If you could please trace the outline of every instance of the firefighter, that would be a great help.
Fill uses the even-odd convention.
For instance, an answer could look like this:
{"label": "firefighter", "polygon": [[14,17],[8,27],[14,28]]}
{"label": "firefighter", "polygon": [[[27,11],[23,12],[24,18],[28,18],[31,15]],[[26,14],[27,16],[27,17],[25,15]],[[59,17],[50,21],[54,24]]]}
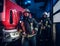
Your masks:
{"label": "firefighter", "polygon": [[[49,38],[51,37],[50,33],[51,35],[51,24],[52,24],[50,19],[46,16],[48,16],[48,13],[46,12],[44,12],[42,17],[39,23],[40,25],[39,24],[39,29],[38,29],[40,34],[39,34],[40,46],[47,46],[48,43],[46,42],[49,41]],[[47,43],[47,44],[46,45],[46,43]],[[49,45],[48,44],[48,46],[49,46]]]}
{"label": "firefighter", "polygon": [[33,18],[32,17],[29,9],[25,9],[25,11],[23,13],[23,18],[20,22],[22,27],[23,32],[22,30],[22,46],[36,46],[36,33],[38,30],[38,26],[36,20]]}

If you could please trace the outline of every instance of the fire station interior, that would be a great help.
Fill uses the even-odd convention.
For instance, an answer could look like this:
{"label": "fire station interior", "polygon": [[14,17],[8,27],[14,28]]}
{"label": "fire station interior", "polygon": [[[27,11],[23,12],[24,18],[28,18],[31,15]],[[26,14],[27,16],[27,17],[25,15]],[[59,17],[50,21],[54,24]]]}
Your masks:
{"label": "fire station interior", "polygon": [[[33,18],[37,21],[38,24],[40,21],[41,18],[42,18],[44,12],[47,12],[47,18],[49,18],[51,22],[50,29],[47,30],[48,34],[46,34],[46,32],[43,32],[43,35],[39,33],[40,31],[39,27],[40,25],[38,25],[38,30],[36,35],[36,46],[60,46],[60,19],[59,18],[60,18],[59,14],[60,15],[60,5],[59,4],[60,4],[60,0],[0,0],[0,46],[23,46],[21,45],[22,44],[21,42],[23,38],[22,38],[21,34],[18,33],[19,34],[19,38],[13,37],[13,38],[9,39],[9,37],[7,37],[8,36],[8,33],[6,33],[7,31],[9,32],[9,31],[13,32],[13,30],[11,30],[16,25],[17,25],[16,28],[17,31],[19,30],[19,22],[20,22],[20,16],[22,15],[25,8],[29,9],[32,17]],[[14,13],[11,13],[11,11],[20,12],[21,14],[18,14],[18,16],[16,17],[17,18],[16,22],[13,19],[9,19],[9,16],[11,17],[10,15],[12,15],[13,14],[13,18],[15,17],[14,15],[15,15]],[[49,37],[44,39],[44,36]],[[15,23],[15,25],[11,24],[13,22]],[[10,25],[13,26],[9,29]],[[5,35],[6,35],[7,38],[5,38]],[[8,22],[11,21],[10,24]],[[10,10],[10,13],[9,13],[9,10]],[[16,38],[16,39],[13,39],[13,38]],[[15,9],[17,10],[15,11]],[[41,37],[43,37],[42,39]],[[11,39],[13,39],[12,41]],[[29,46],[31,46],[30,44]],[[19,15],[21,15],[19,16]],[[43,36],[43,35],[45,35]],[[40,36],[42,36],[40,37]],[[44,41],[44,40],[46,40]],[[11,14],[10,14],[11,13]],[[18,17],[19,16],[19,17]],[[19,20],[18,19],[19,19]],[[9,25],[8,25],[9,24]],[[27,28],[27,27],[26,27]],[[6,29],[5,29],[6,28]],[[6,34],[5,34],[6,33]],[[5,34],[5,35],[4,35]],[[16,39],[17,39],[17,40]]]}

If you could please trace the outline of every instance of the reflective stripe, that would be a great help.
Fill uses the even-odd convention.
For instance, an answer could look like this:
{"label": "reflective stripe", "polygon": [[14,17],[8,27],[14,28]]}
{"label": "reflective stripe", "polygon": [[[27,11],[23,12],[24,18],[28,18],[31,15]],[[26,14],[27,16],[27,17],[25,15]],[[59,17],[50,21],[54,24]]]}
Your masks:
{"label": "reflective stripe", "polygon": [[27,37],[32,37],[36,35],[36,34],[29,35],[29,33]]}

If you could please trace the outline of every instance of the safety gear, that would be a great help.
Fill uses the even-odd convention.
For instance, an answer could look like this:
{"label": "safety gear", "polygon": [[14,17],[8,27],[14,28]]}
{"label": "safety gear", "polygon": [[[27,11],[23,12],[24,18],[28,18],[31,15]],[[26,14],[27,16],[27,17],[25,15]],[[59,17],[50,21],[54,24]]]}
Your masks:
{"label": "safety gear", "polygon": [[30,34],[32,35],[28,34],[27,37],[29,38],[35,36],[37,34]]}
{"label": "safety gear", "polygon": [[26,8],[24,11],[25,12],[30,12],[30,10]]}
{"label": "safety gear", "polygon": [[29,9],[25,9],[23,13],[23,14],[28,13],[30,13],[30,10]]}
{"label": "safety gear", "polygon": [[48,17],[48,13],[46,12],[44,12],[43,15],[47,15]]}

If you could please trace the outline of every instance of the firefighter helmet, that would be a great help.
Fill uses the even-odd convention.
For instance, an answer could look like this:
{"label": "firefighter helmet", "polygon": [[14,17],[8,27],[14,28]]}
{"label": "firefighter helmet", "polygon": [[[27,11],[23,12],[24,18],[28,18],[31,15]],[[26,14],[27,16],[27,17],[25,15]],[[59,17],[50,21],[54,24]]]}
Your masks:
{"label": "firefighter helmet", "polygon": [[43,15],[47,15],[48,17],[48,13],[46,12],[44,12]]}
{"label": "firefighter helmet", "polygon": [[30,10],[26,8],[23,13],[30,13]]}

